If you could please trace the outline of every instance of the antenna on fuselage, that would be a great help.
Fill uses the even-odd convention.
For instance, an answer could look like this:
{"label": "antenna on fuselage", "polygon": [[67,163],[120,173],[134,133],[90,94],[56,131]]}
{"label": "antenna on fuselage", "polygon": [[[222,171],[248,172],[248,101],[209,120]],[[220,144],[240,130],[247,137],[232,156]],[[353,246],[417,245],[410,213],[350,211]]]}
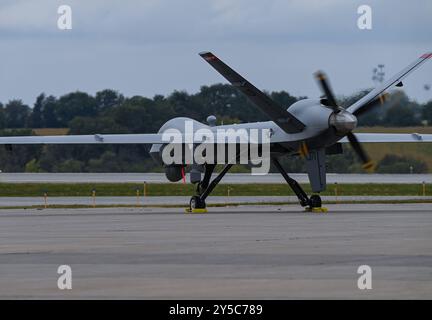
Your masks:
{"label": "antenna on fuselage", "polygon": [[210,127],[213,127],[217,125],[217,120],[216,116],[212,115],[211,115],[207,117],[206,121]]}

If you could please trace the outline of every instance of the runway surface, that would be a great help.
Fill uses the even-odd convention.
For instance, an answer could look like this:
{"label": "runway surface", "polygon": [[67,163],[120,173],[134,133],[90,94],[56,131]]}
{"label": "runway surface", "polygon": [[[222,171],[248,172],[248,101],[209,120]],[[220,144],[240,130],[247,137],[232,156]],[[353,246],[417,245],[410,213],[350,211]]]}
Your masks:
{"label": "runway surface", "polygon": [[[43,183],[47,182],[56,183],[94,183],[98,182],[103,183],[142,183],[145,181],[148,183],[168,183],[164,173],[0,173],[0,182],[19,183]],[[432,183],[432,174],[337,174],[327,173],[327,183],[414,183]],[[280,174],[274,173],[261,176],[246,174],[228,173],[221,181],[222,184],[253,183],[286,183]],[[289,175],[300,183],[309,183],[307,174],[294,173]]]}
{"label": "runway surface", "polygon": [[[107,196],[97,196],[94,200],[94,205],[119,205],[142,206],[157,206],[176,205],[185,206],[189,204],[191,196],[156,196],[138,197],[121,196],[117,197]],[[300,200],[295,196],[210,196],[206,199],[207,205],[215,204],[219,205],[224,204],[258,204],[281,203],[290,203],[297,204]],[[392,202],[390,201],[410,200],[419,202],[432,200],[432,196],[336,196],[321,196],[324,202],[364,201],[368,202],[373,201],[381,201]],[[44,206],[46,200],[42,197],[0,197],[0,207]],[[89,196],[87,197],[47,197],[47,206],[52,205],[93,205],[93,198]]]}
{"label": "runway surface", "polygon": [[[258,299],[311,298],[353,298],[370,299],[383,298],[432,299],[432,217],[430,204],[359,204],[355,205],[330,205],[328,214],[302,213],[297,205],[277,206],[243,206],[232,208],[210,208],[210,212],[203,214],[186,214],[177,208],[168,209],[132,208],[88,209],[0,210],[0,298],[226,298]],[[357,285],[359,265],[369,265],[372,269],[372,290],[359,290]],[[72,290],[59,290],[57,268],[65,264],[72,268]]]}

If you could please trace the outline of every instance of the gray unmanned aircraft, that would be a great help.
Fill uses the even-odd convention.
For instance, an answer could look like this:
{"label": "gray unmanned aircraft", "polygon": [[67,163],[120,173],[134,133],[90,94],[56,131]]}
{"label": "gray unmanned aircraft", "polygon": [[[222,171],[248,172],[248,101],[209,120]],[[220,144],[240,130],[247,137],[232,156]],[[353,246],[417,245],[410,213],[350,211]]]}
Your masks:
{"label": "gray unmanned aircraft", "polygon": [[[284,178],[298,198],[301,205],[311,210],[323,210],[319,193],[326,189],[326,169],[325,160],[326,154],[342,154],[342,143],[349,143],[361,161],[365,170],[373,170],[374,165],[360,143],[423,142],[432,142],[432,134],[413,134],[351,133],[357,127],[357,116],[365,113],[384,102],[386,98],[386,91],[395,86],[402,86],[402,80],[431,57],[432,53],[423,54],[411,64],[345,109],[338,105],[325,74],[321,71],[315,72],[315,77],[323,93],[323,97],[319,99],[303,99],[289,106],[281,106],[249,82],[210,52],[203,52],[199,55],[254,103],[272,121],[237,124],[233,125],[217,126],[214,116],[208,118],[208,125],[186,117],[173,118],[165,123],[156,134],[105,134],[54,136],[30,136],[0,137],[0,144],[10,145],[19,144],[152,144],[150,151],[152,158],[164,167],[167,178],[173,182],[181,180],[184,176],[184,167],[190,163],[173,164],[165,165],[161,156],[168,143],[163,133],[170,129],[176,129],[184,134],[185,123],[189,121],[194,124],[194,130],[205,128],[215,132],[219,129],[268,129],[270,133],[269,141],[271,161]],[[190,200],[189,207],[190,211],[206,209],[205,200],[228,171],[237,162],[227,159],[221,172],[211,181],[217,163],[191,164],[190,180],[197,185],[196,193]],[[288,175],[279,162],[279,157],[288,155],[301,155],[304,159],[313,194],[309,197],[297,182]],[[192,143],[194,147],[205,141],[193,138]]]}

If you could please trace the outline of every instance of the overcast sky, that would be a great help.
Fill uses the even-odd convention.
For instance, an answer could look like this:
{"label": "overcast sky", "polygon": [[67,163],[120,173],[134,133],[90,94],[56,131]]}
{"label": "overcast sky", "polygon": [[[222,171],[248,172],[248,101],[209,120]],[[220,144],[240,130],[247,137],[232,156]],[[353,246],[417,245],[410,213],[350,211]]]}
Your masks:
{"label": "overcast sky", "polygon": [[[334,91],[339,95],[347,95],[364,88],[372,87],[372,68],[378,64],[384,64],[387,77],[397,72],[425,52],[432,52],[432,0],[364,0],[360,1],[334,0],[135,0],[0,0],[0,101],[4,103],[13,98],[20,98],[32,107],[37,95],[43,92],[57,96],[76,90],[86,91],[92,94],[101,89],[112,88],[128,96],[141,95],[151,97],[157,94],[167,94],[176,89],[196,93],[202,85],[226,81],[198,56],[199,51],[212,51],[258,87],[267,90],[285,90],[294,95],[320,96],[320,92],[311,74],[321,68],[329,75]],[[432,90],[426,91],[423,85],[432,83],[432,64],[430,61],[404,81],[405,90],[410,97],[421,102],[432,99]],[[360,30],[357,26],[357,7],[365,3],[372,7],[372,30]],[[64,3],[72,8],[72,30],[57,29],[58,7]]]}

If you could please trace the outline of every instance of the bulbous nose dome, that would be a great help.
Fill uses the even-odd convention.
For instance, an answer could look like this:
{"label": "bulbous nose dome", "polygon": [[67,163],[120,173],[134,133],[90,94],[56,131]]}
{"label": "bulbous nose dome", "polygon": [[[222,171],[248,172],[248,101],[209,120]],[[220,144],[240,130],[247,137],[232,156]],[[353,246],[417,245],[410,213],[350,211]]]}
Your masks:
{"label": "bulbous nose dome", "polygon": [[338,132],[343,133],[347,133],[351,131],[356,128],[357,124],[357,118],[351,113],[345,110],[342,110],[336,113],[332,113],[329,119],[329,124],[334,127],[335,127]]}

